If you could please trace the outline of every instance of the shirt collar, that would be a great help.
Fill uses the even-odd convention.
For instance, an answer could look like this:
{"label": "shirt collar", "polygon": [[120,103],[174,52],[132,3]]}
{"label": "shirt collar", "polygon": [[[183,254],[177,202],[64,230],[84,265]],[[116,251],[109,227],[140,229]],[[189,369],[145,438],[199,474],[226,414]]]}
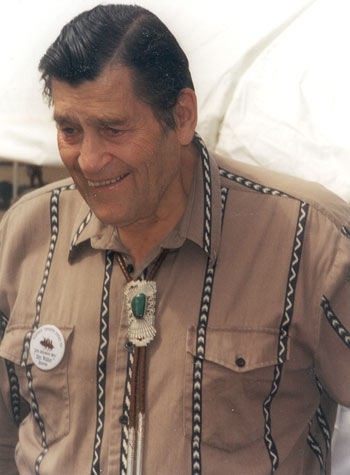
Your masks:
{"label": "shirt collar", "polygon": [[187,238],[202,248],[210,258],[212,262],[216,262],[221,235],[221,223],[222,219],[221,208],[221,197],[220,176],[218,167],[215,161],[209,154],[202,140],[196,135],[196,141],[201,150],[201,160],[197,165],[185,213],[175,228],[165,239],[163,243],[164,247],[171,243],[174,239],[180,244],[176,247],[180,247]]}
{"label": "shirt collar", "polygon": [[[181,247],[187,238],[202,248],[210,258],[212,262],[216,262],[221,234],[221,200],[220,177],[218,166],[214,160],[209,154],[202,139],[196,134],[196,143],[200,149],[201,159],[197,165],[186,208],[182,218],[171,232],[163,238],[159,245],[160,248],[176,249]],[[89,208],[86,203],[82,201],[82,205],[74,221],[69,258],[73,258],[74,254],[78,252],[82,244],[89,241],[92,248],[99,249],[110,249],[122,252],[126,251],[118,236],[114,226],[102,224]]]}

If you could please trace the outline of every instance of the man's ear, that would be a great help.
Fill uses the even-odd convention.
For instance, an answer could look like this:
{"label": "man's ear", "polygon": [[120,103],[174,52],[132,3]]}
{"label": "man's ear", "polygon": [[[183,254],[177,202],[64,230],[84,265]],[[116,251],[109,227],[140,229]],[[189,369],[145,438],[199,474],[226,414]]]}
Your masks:
{"label": "man's ear", "polygon": [[191,143],[195,130],[197,123],[197,101],[195,92],[189,88],[184,88],[180,93],[173,111],[176,128],[175,130],[177,134],[179,141],[181,145],[187,145]]}

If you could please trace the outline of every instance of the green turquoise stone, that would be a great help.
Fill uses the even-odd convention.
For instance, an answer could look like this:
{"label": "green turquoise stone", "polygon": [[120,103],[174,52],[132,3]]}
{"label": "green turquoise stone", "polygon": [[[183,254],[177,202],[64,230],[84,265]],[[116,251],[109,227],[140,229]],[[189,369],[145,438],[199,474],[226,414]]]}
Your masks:
{"label": "green turquoise stone", "polygon": [[143,293],[139,293],[141,294],[138,294],[132,299],[131,304],[132,311],[134,316],[139,319],[143,317],[144,315],[145,308],[146,302],[146,295]]}

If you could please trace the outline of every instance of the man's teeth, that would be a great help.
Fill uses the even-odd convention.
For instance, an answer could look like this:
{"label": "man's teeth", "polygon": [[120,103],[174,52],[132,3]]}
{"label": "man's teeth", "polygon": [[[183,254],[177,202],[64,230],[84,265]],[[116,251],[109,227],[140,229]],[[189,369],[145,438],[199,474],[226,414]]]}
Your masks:
{"label": "man's teeth", "polygon": [[116,178],[108,180],[100,181],[94,181],[88,180],[88,185],[91,187],[96,187],[110,185],[116,183],[125,177],[128,174],[124,174]]}

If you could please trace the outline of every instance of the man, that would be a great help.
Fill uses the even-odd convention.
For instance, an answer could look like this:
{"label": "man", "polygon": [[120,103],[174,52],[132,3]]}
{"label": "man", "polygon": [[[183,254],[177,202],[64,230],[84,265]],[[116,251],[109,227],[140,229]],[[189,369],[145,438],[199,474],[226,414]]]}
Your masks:
{"label": "man", "polygon": [[52,101],[61,158],[74,179],[47,186],[25,197],[11,209],[1,223],[0,309],[3,339],[0,346],[1,366],[1,473],[42,474],[135,473],[158,474],[227,474],[252,475],[273,473],[292,475],[326,473],[330,462],[330,443],[337,403],[350,405],[349,312],[350,234],[348,205],[318,186],[211,156],[196,133],[196,100],[186,57],[167,28],[151,13],[137,6],[108,5],[81,14],[67,25],[39,63],[47,94]]}

